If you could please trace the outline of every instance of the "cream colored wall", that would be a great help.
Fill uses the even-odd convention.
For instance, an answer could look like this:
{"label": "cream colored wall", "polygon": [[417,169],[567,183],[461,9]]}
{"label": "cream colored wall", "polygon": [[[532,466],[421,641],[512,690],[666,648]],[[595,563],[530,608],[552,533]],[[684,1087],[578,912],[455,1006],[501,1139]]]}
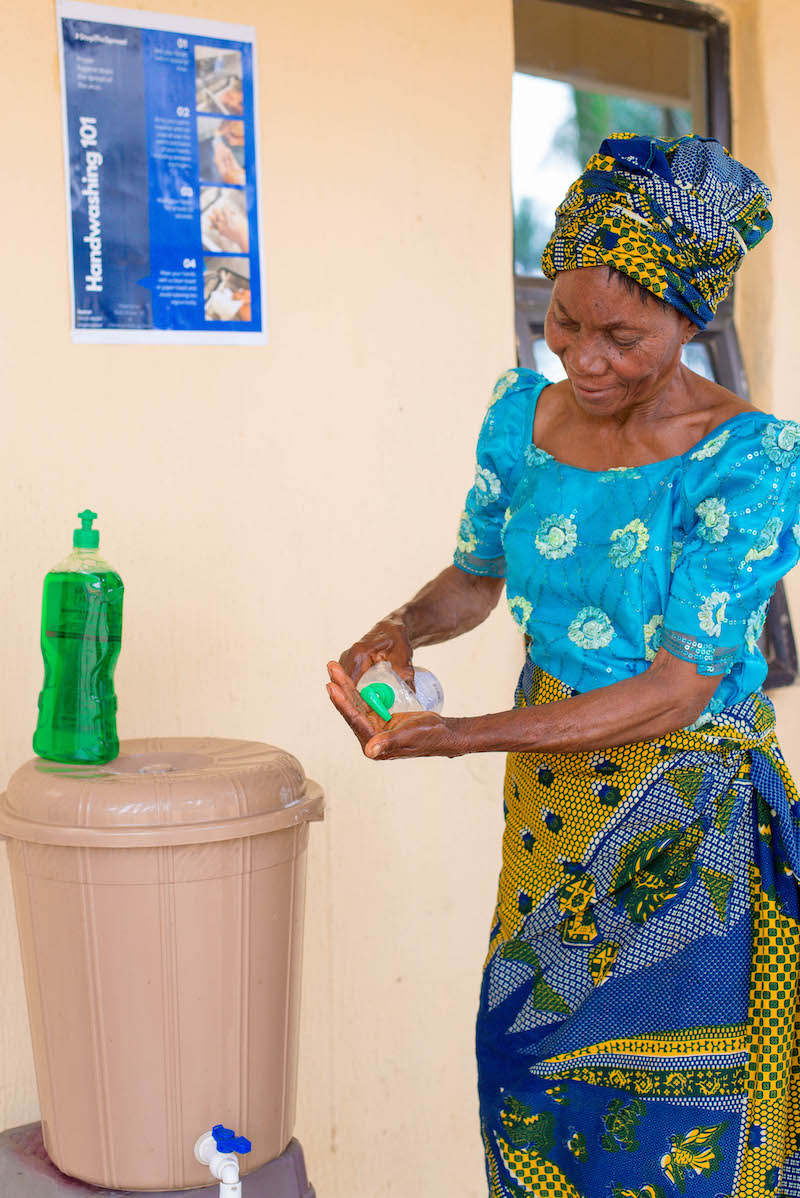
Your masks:
{"label": "cream colored wall", "polygon": [[[732,23],[732,88],[734,100],[734,153],[764,177],[773,192],[774,229],[741,268],[737,289],[737,322],[754,404],[783,418],[800,419],[800,399],[797,382],[800,366],[800,344],[795,327],[796,281],[800,274],[800,247],[798,243],[796,198],[800,181],[800,170],[793,150],[797,137],[794,116],[800,97],[794,51],[800,37],[800,8],[791,0],[729,0],[725,7]],[[800,686],[773,691],[782,746],[796,778],[800,775],[800,741],[796,735],[800,713]],[[796,634],[800,638],[800,570],[796,569],[785,580]]]}
{"label": "cream colored wall", "polygon": [[[447,562],[472,468],[474,440],[494,377],[514,362],[507,135],[512,52],[511,9],[495,0],[282,2],[170,0],[169,10],[254,24],[258,29],[265,235],[271,343],[267,348],[74,347],[68,342],[66,242],[54,12],[50,0],[2,6],[3,43],[26,49],[6,61],[7,109],[25,113],[6,130],[3,154],[15,182],[5,190],[2,388],[5,409],[0,477],[3,654],[1,782],[29,755],[41,666],[37,642],[42,575],[69,547],[75,513],[88,503],[100,513],[101,545],[126,579],[124,646],[117,673],[122,735],[212,733],[266,739],[294,751],[328,790],[329,821],[312,829],[298,1134],[318,1193],[330,1198],[481,1193],[483,1168],[476,1122],[473,1017],[499,862],[501,757],[395,765],[368,764],[327,701],[324,663]],[[0,1126],[33,1120],[37,1108],[5,863],[0,878]],[[520,652],[509,621],[501,615],[466,642],[423,655],[445,680],[452,707],[472,711],[506,706]]]}
{"label": "cream colored wall", "polygon": [[[318,1192],[328,1198],[485,1193],[474,1096],[473,1014],[499,859],[501,757],[379,765],[362,760],[326,704],[323,663],[447,561],[487,390],[513,356],[507,137],[513,56],[510,6],[497,0],[342,1],[293,5],[235,0],[223,15],[258,27],[270,346],[265,348],[71,347],[67,335],[66,247],[54,18],[48,0],[2,10],[5,43],[27,48],[6,62],[8,93],[26,120],[7,123],[4,148],[16,182],[5,191],[2,384],[4,400],[0,598],[5,635],[0,781],[28,756],[41,670],[37,644],[41,575],[68,546],[73,514],[88,503],[100,512],[104,548],[126,580],[125,644],[118,673],[122,735],[212,733],[270,740],[294,751],[329,791],[329,820],[312,830],[298,1133]],[[798,414],[792,383],[797,339],[790,326],[797,250],[793,236],[795,71],[791,58],[800,19],[790,0],[733,0],[737,149],[775,185],[778,223],[771,250],[745,265],[739,303],[756,400],[785,416]],[[520,654],[509,620],[500,611],[469,639],[424,653],[460,711],[475,712],[506,705]],[[0,866],[0,1126],[34,1119],[37,1110],[7,873]],[[791,734],[798,692],[779,697],[786,747],[800,769]],[[175,0],[170,11],[221,16],[208,0]]]}

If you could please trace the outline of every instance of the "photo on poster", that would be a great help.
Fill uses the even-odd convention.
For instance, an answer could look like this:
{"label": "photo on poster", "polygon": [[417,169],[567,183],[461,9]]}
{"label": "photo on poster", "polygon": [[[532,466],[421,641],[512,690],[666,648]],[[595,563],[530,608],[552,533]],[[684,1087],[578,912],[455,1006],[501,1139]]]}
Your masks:
{"label": "photo on poster", "polygon": [[240,119],[223,119],[207,116],[198,116],[197,123],[199,179],[203,183],[219,183],[242,186],[246,183],[246,134],[244,121]]}
{"label": "photo on poster", "polygon": [[200,193],[202,248],[213,253],[249,253],[249,232],[245,193],[240,188],[203,186]]}
{"label": "photo on poster", "polygon": [[248,323],[252,317],[249,259],[243,257],[205,257],[204,262],[204,296],[206,321],[239,322]]}
{"label": "photo on poster", "polygon": [[242,79],[242,58],[240,52],[223,47],[195,45],[196,111],[215,114],[244,116],[244,103]]}
{"label": "photo on poster", "polygon": [[266,338],[254,41],[254,30],[249,26],[87,3],[82,0],[57,0],[71,295],[71,337],[77,342],[217,344],[265,344]]}

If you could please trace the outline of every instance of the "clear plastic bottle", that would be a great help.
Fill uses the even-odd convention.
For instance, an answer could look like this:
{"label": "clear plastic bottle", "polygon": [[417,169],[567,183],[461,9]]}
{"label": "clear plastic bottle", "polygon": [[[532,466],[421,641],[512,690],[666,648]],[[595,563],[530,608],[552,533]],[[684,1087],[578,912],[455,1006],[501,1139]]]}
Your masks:
{"label": "clear plastic bottle", "polygon": [[363,700],[384,720],[389,720],[391,716],[400,712],[423,711],[441,712],[445,695],[438,679],[431,671],[414,667],[414,691],[409,687],[387,662],[381,661],[365,672],[359,680],[357,686]]}
{"label": "clear plastic bottle", "polygon": [[119,754],[116,720],[117,701],[113,684],[113,673],[121,646],[122,608],[124,587],[121,577],[98,555],[99,532],[91,527],[97,513],[86,510],[78,515],[83,526],[73,533],[73,552],[45,575],[41,635],[45,683],[39,697],[39,717],[32,745],[38,756],[61,762],[107,762]]}

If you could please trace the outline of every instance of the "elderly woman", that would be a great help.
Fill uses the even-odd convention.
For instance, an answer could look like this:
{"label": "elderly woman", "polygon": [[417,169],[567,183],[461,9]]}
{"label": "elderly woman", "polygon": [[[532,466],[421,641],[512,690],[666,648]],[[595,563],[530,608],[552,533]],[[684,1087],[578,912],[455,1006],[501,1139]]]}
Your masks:
{"label": "elderly woman", "polygon": [[[546,325],[547,344],[561,360],[568,380],[554,384],[528,370],[509,370],[496,385],[478,442],[476,479],[460,524],[456,561],[331,665],[329,693],[372,759],[508,751],[502,871],[481,995],[477,1034],[481,1122],[490,1193],[505,1198],[662,1198],[666,1195],[800,1195],[800,1085],[795,1030],[799,924],[800,803],[775,738],[773,708],[760,689],[767,671],[757,643],[774,585],[798,559],[800,426],[767,415],[681,364],[681,349],[711,318],[743,257],[771,228],[769,189],[714,141],[695,136],[666,141],[619,133],[605,140],[563,202],[542,265],[554,284]],[[385,723],[360,702],[354,684],[369,665],[383,658],[408,677],[414,649],[464,634],[485,619],[498,600],[503,581],[528,649],[512,710],[469,719],[411,713]]]}

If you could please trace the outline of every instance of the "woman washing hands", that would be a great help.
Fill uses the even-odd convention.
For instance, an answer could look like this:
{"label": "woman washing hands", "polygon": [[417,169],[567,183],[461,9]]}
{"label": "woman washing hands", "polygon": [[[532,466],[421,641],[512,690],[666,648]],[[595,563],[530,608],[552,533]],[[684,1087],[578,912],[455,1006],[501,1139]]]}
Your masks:
{"label": "woman washing hands", "polygon": [[[491,1198],[516,1198],[525,1191],[567,1198],[655,1197],[691,1186],[695,1195],[800,1195],[800,1157],[793,1130],[800,1120],[800,1085],[793,1063],[800,914],[800,801],[775,739],[773,708],[761,691],[767,668],[757,643],[774,584],[799,560],[800,426],[767,415],[681,364],[681,349],[712,317],[742,259],[771,228],[769,189],[713,140],[692,136],[668,141],[617,133],[605,141],[558,210],[542,268],[555,281],[544,335],[568,376],[557,385],[529,370],[509,370],[496,384],[478,442],[476,475],[459,528],[455,562],[329,666],[329,695],[370,759],[507,751],[502,871],[479,1007],[477,1042],[481,1129]],[[473,718],[407,713],[384,723],[360,702],[355,683],[379,659],[409,680],[413,650],[466,633],[489,616],[505,580],[510,610],[525,636],[526,654],[513,709]]]}
{"label": "woman washing hands", "polygon": [[569,704],[555,703],[532,710],[525,707],[491,715],[463,718],[443,717],[430,712],[396,714],[388,725],[361,700],[354,682],[378,660],[387,660],[401,677],[413,686],[412,650],[448,640],[474,628],[488,616],[498,600],[503,586],[497,578],[472,575],[453,565],[433,580],[409,603],[385,619],[343,655],[339,663],[329,662],[329,695],[358,738],[367,757],[384,759],[423,756],[457,757],[467,753],[501,751],[567,753],[629,743],[672,731],[676,718],[691,723],[700,715],[717,688],[718,678],[699,677],[694,666],[660,650],[644,673],[574,698]]}
{"label": "woman washing hands", "polygon": [[329,695],[358,738],[367,757],[384,759],[414,756],[457,756],[470,750],[459,746],[454,727],[464,721],[449,720],[432,712],[409,712],[394,714],[389,725],[361,699],[354,684],[372,665],[385,660],[413,690],[413,648],[442,642],[473,628],[485,619],[496,604],[502,589],[502,580],[477,578],[451,566],[446,569],[405,606],[378,623],[368,634],[348,650],[337,663],[329,663]]}

